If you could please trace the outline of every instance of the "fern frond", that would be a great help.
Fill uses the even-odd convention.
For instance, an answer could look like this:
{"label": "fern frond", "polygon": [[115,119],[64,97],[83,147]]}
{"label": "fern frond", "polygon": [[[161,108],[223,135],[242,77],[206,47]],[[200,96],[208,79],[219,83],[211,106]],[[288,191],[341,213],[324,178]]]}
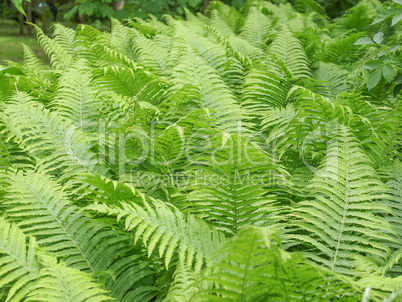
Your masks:
{"label": "fern frond", "polygon": [[54,41],[60,45],[69,55],[74,56],[75,52],[74,48],[73,48],[76,31],[73,29],[67,27],[57,23],[53,25],[54,30],[53,35],[53,37]]}
{"label": "fern frond", "polygon": [[274,133],[282,133],[286,131],[284,130],[288,125],[297,115],[297,113],[293,105],[294,104],[289,104],[285,107],[273,108],[265,112],[265,117],[262,121],[261,125],[263,130],[270,128],[270,132],[269,136],[273,138],[268,138],[268,141],[272,141],[275,137]]}
{"label": "fern frond", "polygon": [[147,71],[140,68],[136,70],[126,67],[110,66],[103,68],[93,70],[94,76],[94,80],[98,89],[113,92],[117,92],[122,95],[131,97],[137,100],[146,101],[152,104],[159,104],[161,97],[165,92],[167,84],[165,80]]}
{"label": "fern frond", "polygon": [[251,69],[252,63],[250,59],[243,55],[236,49],[235,45],[231,42],[232,40],[225,37],[212,27],[208,26],[207,29],[212,33],[216,40],[218,44],[225,48],[227,53],[228,54],[232,56],[242,64],[243,68],[247,70]]}
{"label": "fern frond", "polygon": [[359,280],[359,284],[362,288],[366,288],[367,298],[370,300],[361,300],[364,301],[385,301],[389,302],[393,301],[395,302],[399,302],[402,295],[401,288],[402,276],[391,278],[383,276],[379,276],[374,273],[374,274],[363,278]]}
{"label": "fern frond", "polygon": [[288,103],[290,100],[294,100],[294,106],[300,111],[300,116],[307,119],[311,118],[317,122],[329,122],[334,119],[338,119],[348,125],[355,116],[355,114],[351,108],[347,105],[343,105],[329,98],[327,98],[313,92],[307,88],[294,86],[288,93]]}
{"label": "fern frond", "polygon": [[45,71],[48,70],[48,69],[44,63],[39,59],[29,46],[23,44],[24,56],[24,66],[27,67],[23,70],[29,74],[30,73],[36,75],[42,74],[44,70]]}
{"label": "fern frond", "polygon": [[341,278],[310,263],[298,255],[287,253],[278,247],[281,243],[278,230],[249,226],[244,228],[218,251],[214,260],[199,279],[192,283],[189,288],[196,291],[190,299],[185,301],[257,301],[273,300],[278,301],[298,301],[302,300],[325,301],[348,299],[348,301],[360,301],[359,296],[355,295],[353,286],[351,281]]}
{"label": "fern frond", "polygon": [[[209,21],[210,26],[214,28],[216,30],[226,38],[228,38],[234,34],[234,31],[232,27],[226,22],[225,23],[226,18],[223,18],[219,15],[221,14],[216,8],[216,6],[213,10],[211,6],[211,9]],[[213,3],[222,6],[224,6],[219,3],[220,4],[215,3]]]}
{"label": "fern frond", "polygon": [[[305,167],[300,167],[291,172],[292,173],[291,177],[286,185],[287,188],[293,196],[297,196],[300,199],[304,200],[305,197],[308,193],[308,185],[314,176],[314,174],[309,168],[304,166]],[[293,197],[293,202],[299,201]]]}
{"label": "fern frond", "polygon": [[333,95],[335,95],[340,92],[350,90],[351,82],[348,78],[348,71],[340,66],[333,63],[319,62],[319,68],[313,72],[314,78],[327,82],[325,84],[328,89],[331,90]]}
{"label": "fern frond", "polygon": [[12,160],[11,155],[6,146],[3,140],[0,137],[0,171],[3,172],[9,167],[11,166],[11,162]]}
{"label": "fern frond", "polygon": [[384,215],[392,213],[391,209],[381,202],[390,198],[384,185],[378,178],[369,160],[348,128],[340,125],[329,144],[327,154],[322,167],[318,171],[308,187],[309,195],[312,199],[301,202],[295,210],[296,215],[294,225],[295,229],[300,231],[288,235],[289,239],[312,246],[312,251],[303,253],[308,257],[329,268],[334,271],[348,275],[352,274],[353,260],[350,255],[375,255],[386,260],[391,250],[387,243],[396,242],[396,233],[392,226],[384,219]]}
{"label": "fern frond", "polygon": [[282,107],[286,101],[288,91],[290,87],[289,81],[267,70],[260,68],[252,70],[245,76],[241,91],[242,95],[242,104],[251,115],[255,115],[263,117],[266,116],[266,112],[271,109]]}
{"label": "fern frond", "polygon": [[365,31],[369,28],[372,22],[379,13],[382,8],[381,2],[377,0],[363,0],[358,2],[355,6],[350,9],[342,16],[337,19],[336,20],[338,30],[344,30],[342,31],[351,30],[356,30],[360,32]]}
{"label": "fern frond", "polygon": [[96,61],[98,58],[98,53],[92,51],[93,44],[100,44],[106,47],[111,47],[111,43],[110,38],[107,33],[102,32],[88,25],[83,24],[79,24],[77,27],[73,47],[74,47],[76,56],[84,58],[91,63]]}
{"label": "fern frond", "polygon": [[[139,18],[135,18],[131,20],[127,20],[127,26],[135,28],[145,35],[148,36],[152,37],[153,36],[158,32],[162,31],[160,27],[153,24],[147,20],[143,20]],[[165,24],[163,24],[162,26],[164,30],[165,29],[167,28]],[[115,19],[111,19],[114,21],[115,23]],[[118,22],[117,19],[116,22]],[[160,25],[159,22],[158,25]]]}
{"label": "fern frond", "polygon": [[175,252],[180,251],[186,262],[191,266],[195,260],[195,269],[199,270],[205,262],[210,260],[214,253],[222,244],[225,240],[224,235],[204,222],[191,215],[187,217],[174,207],[152,199],[152,204],[146,201],[141,204],[129,203],[122,203],[120,207],[110,206],[103,204],[96,204],[86,207],[89,209],[101,213],[113,216],[117,216],[118,220],[125,218],[125,230],[135,232],[135,241],[138,241],[141,237],[148,250],[148,257],[152,254],[159,244],[159,256],[164,258],[166,267],[168,267]]}
{"label": "fern frond", "polygon": [[96,283],[94,279],[88,274],[73,268],[68,267],[62,263],[57,263],[55,259],[51,257],[43,257],[45,268],[42,269],[38,275],[39,280],[25,301],[46,301],[50,302],[57,301],[95,302],[106,301],[112,301],[113,299],[106,295],[107,291],[101,288],[100,284]]}
{"label": "fern frond", "polygon": [[103,175],[107,173],[107,169],[99,164],[95,154],[91,151],[92,145],[81,131],[76,128],[72,123],[64,120],[57,114],[49,111],[41,105],[34,102],[28,95],[21,92],[7,106],[2,117],[10,132],[15,136],[17,141],[33,156],[41,163],[40,170],[56,173],[61,173],[60,177],[65,178],[77,173],[88,172],[96,173]]}
{"label": "fern frond", "polygon": [[89,132],[97,128],[97,122],[100,118],[102,109],[102,105],[92,82],[90,70],[87,65],[87,62],[83,60],[77,60],[71,68],[66,70],[60,78],[59,83],[52,106],[58,113],[72,121],[76,127],[85,132]]}
{"label": "fern frond", "polygon": [[112,48],[108,46],[101,44],[95,43],[91,48],[94,57],[90,59],[95,62],[96,66],[104,68],[115,65],[123,67],[128,67],[134,70],[144,68],[138,64],[130,58],[123,53]]}
{"label": "fern frond", "polygon": [[[155,16],[151,15],[150,15],[148,20],[143,20],[140,18],[134,18],[135,22],[141,25],[139,26],[144,29],[147,29],[147,31],[152,30],[161,31],[159,32],[165,33],[170,31],[169,24],[168,20],[167,22],[168,24],[166,24],[160,20],[158,20]],[[165,14],[164,18],[169,17],[171,16]],[[135,27],[137,26],[133,26],[131,27]],[[145,32],[142,33],[146,34]]]}
{"label": "fern frond", "polygon": [[402,184],[402,164],[400,161],[396,161],[380,169],[380,174],[385,181],[385,183],[390,190],[390,193],[393,197],[394,203],[389,204],[393,209],[395,216],[389,218],[390,221],[394,226],[398,234],[402,234],[402,209],[401,205],[402,201],[402,190],[401,192]]}
{"label": "fern frond", "polygon": [[165,300],[167,302],[172,302],[191,301],[191,299],[194,295],[196,291],[193,286],[197,279],[197,274],[193,271],[192,267],[187,265],[182,259],[184,258],[179,256],[179,263],[175,271],[174,282],[171,286],[169,290],[168,294]]}
{"label": "fern frond", "polygon": [[29,293],[33,290],[41,266],[39,262],[38,256],[36,251],[37,247],[35,238],[25,236],[23,232],[14,224],[8,223],[4,218],[0,218],[0,288],[10,287],[5,301],[21,301]]}
{"label": "fern frond", "polygon": [[195,32],[190,28],[178,24],[175,28],[175,37],[184,37],[186,41],[194,47],[208,64],[222,75],[227,61],[227,57],[225,49],[216,45],[214,42],[205,37],[200,35]]}
{"label": "fern frond", "polygon": [[91,250],[96,253],[96,246],[91,247],[88,243],[89,239],[93,237],[103,229],[102,225],[95,223],[91,224],[87,216],[80,212],[78,208],[73,206],[67,198],[66,194],[56,182],[46,175],[32,172],[28,172],[25,174],[21,173],[8,175],[8,179],[9,185],[7,189],[7,201],[3,204],[8,208],[7,212],[9,217],[18,223],[19,227],[23,229],[26,234],[40,237],[38,244],[59,257],[66,257],[64,261],[68,264],[83,270],[95,271],[94,266],[89,259]]}
{"label": "fern frond", "polygon": [[332,39],[324,39],[322,45],[319,49],[315,54],[318,60],[325,62],[340,63],[352,63],[361,57],[362,54],[358,47],[353,43],[365,35],[362,33],[354,33],[356,34],[351,34],[345,37],[342,36],[338,38]]}
{"label": "fern frond", "polygon": [[166,49],[165,49],[157,44],[151,39],[147,38],[136,30],[134,29],[130,29],[129,35],[131,39],[132,43],[131,47],[135,53],[137,61],[147,67],[150,71],[154,72],[159,75],[162,75],[166,69],[166,63],[168,55]]}
{"label": "fern frond", "polygon": [[369,156],[378,168],[381,164],[389,164],[385,161],[389,161],[393,158],[399,159],[399,152],[401,144],[401,140],[400,135],[402,127],[402,100],[398,100],[394,106],[392,107],[378,108],[372,117],[372,121],[375,126],[375,130],[365,143],[364,141],[364,146],[367,147]]}
{"label": "fern frond", "polygon": [[309,63],[303,48],[300,42],[289,29],[287,26],[283,25],[281,30],[270,46],[270,51],[276,55],[280,59],[281,59],[290,71],[295,79],[300,78],[311,77],[311,71],[310,73]]}
{"label": "fern frond", "polygon": [[184,7],[185,15],[187,22],[186,22],[189,26],[190,27],[194,29],[199,33],[200,33],[204,32],[205,28],[205,25],[207,25],[207,22],[208,18],[202,14],[201,13],[193,14],[188,8]]}
{"label": "fern frond", "polygon": [[172,81],[174,85],[172,89],[175,91],[181,90],[184,85],[194,85],[199,91],[201,95],[201,100],[203,108],[207,108],[211,110],[213,115],[216,119],[217,126],[228,132],[234,132],[238,127],[238,123],[242,118],[243,112],[234,96],[228,87],[214,69],[207,65],[204,59],[200,56],[194,53],[192,50],[188,49],[187,55],[182,56],[181,62],[173,71],[172,76],[174,77]]}
{"label": "fern frond", "polygon": [[186,194],[186,201],[183,206],[184,210],[195,213],[200,217],[208,220],[221,230],[230,235],[234,235],[243,227],[247,225],[266,225],[271,221],[270,214],[276,210],[276,200],[269,193],[268,188],[278,185],[281,179],[281,174],[286,172],[255,144],[238,135],[221,137],[221,147],[217,142],[213,143],[213,149],[195,157],[195,167],[189,171],[193,175],[189,186],[190,192]]}
{"label": "fern frond", "polygon": [[[380,169],[380,174],[385,183],[390,190],[391,198],[384,202],[393,210],[394,215],[387,217],[387,221],[395,228],[397,234],[402,234],[402,167],[402,163],[398,160]],[[402,249],[401,251],[402,238],[399,237],[399,242],[395,243],[391,243],[390,246],[394,249],[393,254],[390,258],[389,265],[387,265],[386,270],[390,269],[389,274],[395,276],[402,276]]]}
{"label": "fern frond", "polygon": [[[130,34],[130,28],[122,25],[120,21],[113,18],[111,20],[111,33],[110,42],[116,51],[117,50],[132,60],[135,61],[136,56],[133,48],[131,39]],[[134,24],[138,24],[131,21],[128,25]]]}
{"label": "fern frond", "polygon": [[[27,153],[22,150],[17,144],[7,139],[7,135],[0,135],[0,171],[4,171],[11,169],[34,169],[36,164],[34,159],[27,155]],[[0,127],[4,126],[0,124]]]}
{"label": "fern frond", "polygon": [[[285,119],[274,117],[268,119],[262,123],[268,122],[264,129],[267,134],[269,130],[269,138],[267,142],[273,143],[274,151],[278,159],[282,159],[293,169],[307,163],[312,160],[311,164],[315,165],[319,163],[325,155],[325,144],[311,143],[317,140],[325,140],[325,135],[323,132],[332,127],[332,124],[341,123],[349,124],[351,120],[355,117],[353,112],[350,107],[339,104],[330,99],[314,93],[310,90],[303,87],[294,86],[288,93],[287,103],[293,104],[290,111],[284,109],[283,114],[286,114]],[[272,111],[273,115],[278,112]]]}
{"label": "fern frond", "polygon": [[148,266],[133,249],[132,243],[128,236],[112,229],[106,224],[91,219],[83,212],[69,201],[65,190],[47,175],[33,172],[8,174],[8,182],[6,200],[3,204],[7,209],[6,214],[27,234],[37,237],[38,245],[65,262],[69,266],[89,273],[111,271],[116,279],[108,278],[106,282],[106,288],[111,291],[111,296],[120,299],[117,301],[147,301],[156,294],[156,290],[152,285],[153,273]]}
{"label": "fern frond", "polygon": [[294,5],[294,9],[302,13],[308,14],[312,12],[315,12],[322,15],[325,15],[325,11],[323,7],[318,3],[314,0],[295,0]]}
{"label": "fern frond", "polygon": [[39,27],[34,24],[34,26],[37,32],[37,36],[39,43],[49,57],[51,63],[54,68],[63,70],[71,66],[73,62],[73,58],[63,46],[54,40],[50,38],[45,34],[43,32]]}
{"label": "fern frond", "polygon": [[249,42],[254,46],[258,47],[262,44],[266,44],[270,35],[270,32],[272,23],[268,17],[263,14],[255,8],[251,8],[248,13],[247,17],[246,17],[244,25],[241,30],[241,32],[239,36]]}

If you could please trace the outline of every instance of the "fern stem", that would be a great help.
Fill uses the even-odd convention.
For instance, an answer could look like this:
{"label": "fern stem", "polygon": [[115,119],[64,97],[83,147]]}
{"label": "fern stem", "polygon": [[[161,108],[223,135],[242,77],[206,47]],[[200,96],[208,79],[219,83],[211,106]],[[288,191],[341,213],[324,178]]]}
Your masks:
{"label": "fern stem", "polygon": [[256,242],[255,237],[257,236],[253,235],[252,241],[252,245],[250,247],[250,251],[248,255],[247,261],[245,265],[245,271],[243,275],[242,289],[241,292],[241,302],[245,301],[245,295],[244,293],[246,280],[248,269],[252,254],[254,246]]}
{"label": "fern stem", "polygon": [[347,173],[346,173],[345,194],[344,193],[345,199],[344,197],[345,203],[341,226],[338,239],[334,257],[333,262],[331,266],[331,271],[334,271],[335,265],[339,250],[342,236],[348,208],[349,198],[349,172],[350,174],[349,165],[349,154],[350,153],[346,152],[346,165],[347,163],[346,169]]}

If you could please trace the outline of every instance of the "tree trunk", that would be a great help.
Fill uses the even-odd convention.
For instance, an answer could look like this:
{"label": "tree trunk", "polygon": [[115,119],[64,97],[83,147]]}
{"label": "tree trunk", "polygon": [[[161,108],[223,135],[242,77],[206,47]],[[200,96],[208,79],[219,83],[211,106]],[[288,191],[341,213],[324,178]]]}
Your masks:
{"label": "tree trunk", "polygon": [[204,13],[205,11],[209,5],[211,1],[212,3],[212,0],[211,0],[204,0]]}
{"label": "tree trunk", "polygon": [[24,35],[24,15],[21,13],[19,13],[19,33],[20,35]]}
{"label": "tree trunk", "polygon": [[83,17],[80,13],[79,15],[78,9],[75,15],[75,22],[81,24],[85,23],[84,22]]}
{"label": "tree trunk", "polygon": [[46,32],[46,22],[45,9],[46,1],[44,0],[42,0],[42,8],[41,12],[42,16],[42,29],[45,34]]}
{"label": "tree trunk", "polygon": [[[28,2],[27,7],[27,14],[28,22],[32,23],[32,3],[30,2]],[[28,35],[31,35],[32,33],[32,26],[30,25],[28,25]]]}
{"label": "tree trunk", "polygon": [[112,6],[115,12],[116,12],[122,9],[124,6],[125,1],[118,2],[114,1],[113,0]]}

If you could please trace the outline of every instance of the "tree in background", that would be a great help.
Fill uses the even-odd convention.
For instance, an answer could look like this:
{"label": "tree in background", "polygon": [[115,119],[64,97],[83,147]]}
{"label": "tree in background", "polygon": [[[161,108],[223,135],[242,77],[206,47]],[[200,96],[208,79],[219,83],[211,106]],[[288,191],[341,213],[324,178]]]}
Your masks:
{"label": "tree in background", "polygon": [[[118,1],[108,0],[77,0],[68,3],[70,9],[65,16],[68,19],[72,18],[77,13],[88,18],[108,18],[113,17],[118,19],[122,19],[132,17],[145,17],[150,14],[160,18],[163,14],[176,15],[184,15],[184,7],[194,13],[199,12],[203,12],[213,0],[151,0],[147,1],[135,0]],[[345,11],[358,3],[358,0],[315,0],[326,10],[327,14],[331,19],[341,16]],[[233,6],[239,10],[247,0],[221,0],[224,3]],[[272,3],[279,4],[288,2],[295,4],[298,0],[271,0]]]}
{"label": "tree in background", "polygon": [[60,4],[59,1],[51,0],[7,0],[0,4],[0,13],[1,19],[6,20],[16,20],[19,24],[19,30],[20,34],[25,34],[26,28],[28,35],[32,35],[32,26],[28,24],[25,24],[25,22],[34,23],[40,25],[46,32],[46,23],[52,23],[56,20],[58,12],[58,8]]}
{"label": "tree in background", "polygon": [[[41,0],[32,0],[32,2],[25,0],[5,0],[0,6],[1,15],[6,18],[14,19],[20,23],[20,33],[24,34],[24,20],[35,23],[40,20],[40,25],[46,29],[46,19],[53,17],[54,21],[70,20],[76,23],[91,23],[97,20],[105,21],[111,18],[122,19],[137,17],[142,18],[152,15],[158,18],[166,14],[176,16],[184,16],[184,7],[194,13],[203,12],[213,0],[150,0],[146,1],[138,0]],[[327,14],[330,18],[335,18],[340,16],[348,9],[356,4],[359,0],[315,0],[326,10]],[[220,0],[224,3],[239,9],[243,6],[246,0]],[[272,3],[279,4],[289,2],[293,5],[304,2],[299,0],[271,0]],[[28,34],[30,34],[32,28],[28,27]]]}
{"label": "tree in background", "polygon": [[[75,2],[70,1],[63,6],[65,8],[69,11],[64,15],[66,19],[73,19],[77,14],[88,20],[110,18],[122,19],[136,17],[144,18],[152,14],[158,18],[166,14],[171,15],[179,15],[184,16],[184,7],[194,13],[203,12],[213,0],[151,0],[147,1],[135,0],[116,1],[110,0],[75,0]],[[243,6],[246,0],[221,0],[226,4],[231,5],[239,9]]]}
{"label": "tree in background", "polygon": [[326,0],[317,0],[318,3],[321,4],[326,11],[329,17],[332,18],[338,17],[342,15],[346,10],[352,7],[358,3],[358,0],[334,0],[330,1]]}

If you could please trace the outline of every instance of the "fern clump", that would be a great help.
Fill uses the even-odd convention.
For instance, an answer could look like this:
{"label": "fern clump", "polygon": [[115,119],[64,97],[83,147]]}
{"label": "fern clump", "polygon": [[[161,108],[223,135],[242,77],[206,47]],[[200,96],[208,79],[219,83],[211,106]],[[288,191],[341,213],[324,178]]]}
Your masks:
{"label": "fern clump", "polygon": [[[51,38],[36,27],[39,42],[48,56],[50,64],[42,63],[28,46],[24,46],[24,63],[1,67],[0,117],[0,294],[2,301],[299,301],[399,301],[402,289],[402,210],[401,120],[400,38],[400,1],[394,0],[390,12],[377,0],[364,0],[337,19],[330,21],[321,6],[313,0],[276,4],[272,1],[250,0],[239,10],[219,2],[212,2],[204,15],[187,12],[185,20],[171,17],[111,21],[111,32],[103,32],[87,25],[79,25],[75,30],[56,24]],[[367,39],[381,29],[383,33]]]}

